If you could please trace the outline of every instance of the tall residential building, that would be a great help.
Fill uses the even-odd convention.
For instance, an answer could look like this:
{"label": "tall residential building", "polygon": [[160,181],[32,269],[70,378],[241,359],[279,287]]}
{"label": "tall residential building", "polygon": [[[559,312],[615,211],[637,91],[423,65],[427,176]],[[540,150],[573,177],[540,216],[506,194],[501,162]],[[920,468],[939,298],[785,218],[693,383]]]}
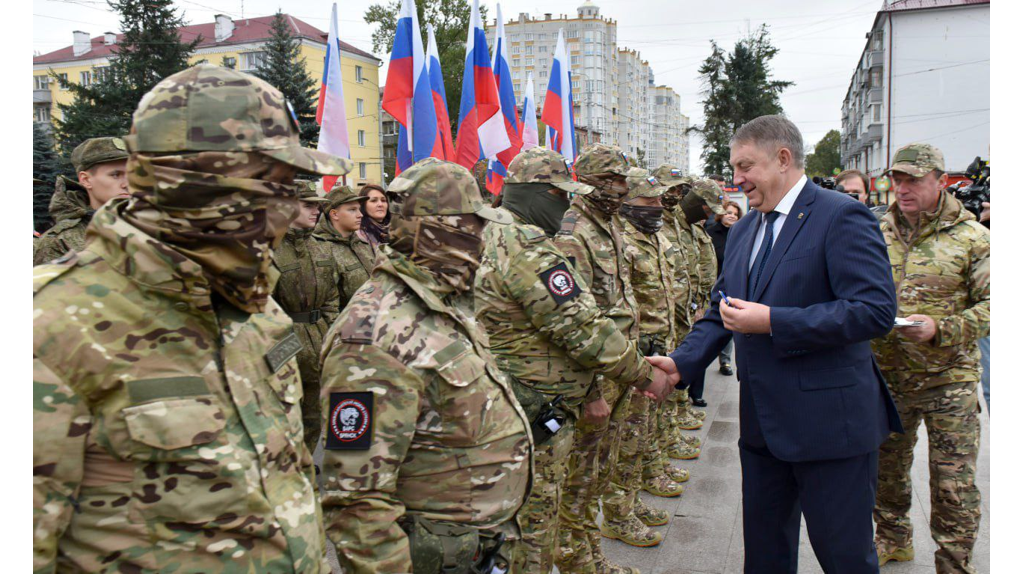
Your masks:
{"label": "tall residential building", "polygon": [[666,163],[677,166],[685,172],[689,172],[689,146],[686,131],[690,120],[681,111],[681,101],[675,90],[668,86],[653,86],[650,91],[653,108],[652,119],[653,128],[650,149],[645,153],[648,166],[653,168]]}
{"label": "tall residential building", "polygon": [[649,91],[653,84],[653,73],[647,61],[642,59],[636,50],[619,49],[617,53],[618,59],[618,90],[617,131],[615,139],[620,148],[629,155],[636,156],[640,153],[648,154],[652,143],[652,110]]}
{"label": "tall residential building", "polygon": [[873,178],[879,176],[888,168],[897,149],[909,143],[926,142],[936,146],[944,152],[947,171],[963,171],[976,156],[988,157],[990,149],[990,9],[989,0],[889,0],[877,14],[854,72],[842,108],[841,154],[843,167],[860,169]]}
{"label": "tall residential building", "polygon": [[[381,154],[378,71],[381,61],[369,53],[342,42],[341,61],[352,159],[356,165],[348,180],[358,184],[383,181]],[[50,70],[72,83],[90,84],[100,78],[122,35],[110,32],[91,38],[87,32],[74,31],[73,45],[33,58],[34,85],[33,102],[35,120],[47,123],[60,113],[57,104],[70,104],[73,99],[70,91],[63,89],[47,75]],[[249,72],[255,70],[264,56],[263,47],[270,38],[270,26],[273,16],[236,20],[224,15],[217,15],[214,22],[180,27],[179,32],[183,41],[189,41],[201,35],[202,39],[190,60],[192,64],[203,60]],[[328,34],[297,18],[285,15],[301,43],[300,50],[304,65],[313,78],[321,78]]]}

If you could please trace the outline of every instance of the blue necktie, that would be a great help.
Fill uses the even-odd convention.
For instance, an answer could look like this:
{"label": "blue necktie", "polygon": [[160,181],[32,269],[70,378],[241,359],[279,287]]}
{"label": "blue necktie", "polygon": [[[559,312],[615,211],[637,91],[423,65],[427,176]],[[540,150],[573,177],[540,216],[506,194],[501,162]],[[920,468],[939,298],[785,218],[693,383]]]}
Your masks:
{"label": "blue necktie", "polygon": [[779,212],[773,211],[764,217],[765,230],[763,240],[748,277],[748,299],[753,297],[758,285],[763,270],[767,261],[771,254],[773,241],[773,226],[775,221],[779,215]]}

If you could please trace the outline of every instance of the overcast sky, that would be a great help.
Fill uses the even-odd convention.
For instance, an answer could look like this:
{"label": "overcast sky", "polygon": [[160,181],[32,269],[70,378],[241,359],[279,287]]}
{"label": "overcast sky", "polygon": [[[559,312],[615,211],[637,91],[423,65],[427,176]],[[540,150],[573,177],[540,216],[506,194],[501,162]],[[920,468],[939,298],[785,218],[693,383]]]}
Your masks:
{"label": "overcast sky", "polygon": [[[780,50],[772,65],[775,78],[797,83],[781,96],[785,112],[800,128],[809,147],[831,129],[839,129],[842,100],[877,10],[882,6],[882,0],[814,0],[597,0],[602,15],[618,21],[618,47],[637,49],[653,67],[656,83],[671,86],[681,97],[683,111],[695,126],[702,123],[700,84],[697,69],[710,52],[711,39],[730,51],[735,41],[764,22],[770,26],[772,41]],[[73,30],[84,30],[95,36],[107,31],[117,31],[118,19],[103,0],[33,0],[33,52],[45,53],[70,45]],[[237,18],[272,14],[280,9],[327,31],[332,1],[318,0],[284,3],[279,0],[175,0],[189,23],[210,22],[218,12]],[[377,2],[369,0],[351,0],[339,3],[339,25],[343,40],[370,52],[372,29],[361,19],[368,6]],[[523,11],[540,18],[546,13],[575,15],[581,0],[506,0],[501,7],[508,20]],[[697,136],[691,136],[691,170],[699,173],[701,143]],[[484,1],[493,19],[496,2]],[[388,54],[377,54],[385,61]]]}

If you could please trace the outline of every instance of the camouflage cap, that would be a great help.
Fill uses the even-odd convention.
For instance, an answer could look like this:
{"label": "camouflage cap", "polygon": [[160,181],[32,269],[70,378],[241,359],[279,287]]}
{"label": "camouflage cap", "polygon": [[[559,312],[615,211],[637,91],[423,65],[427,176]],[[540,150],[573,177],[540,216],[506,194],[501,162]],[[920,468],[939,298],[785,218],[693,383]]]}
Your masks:
{"label": "camouflage cap", "polygon": [[685,176],[681,170],[668,164],[661,164],[652,174],[658,181],[669,187],[679,185],[685,182]]}
{"label": "camouflage cap", "polygon": [[199,64],[165,78],[142,98],[134,114],[130,135],[124,138],[132,153],[160,153],[213,151],[228,152],[258,152],[292,166],[305,173],[325,175],[342,175],[352,170],[353,161],[303,147],[299,144],[299,125],[293,109],[278,90],[259,78],[233,69],[207,64]]}
{"label": "camouflage cap", "polygon": [[939,149],[931,145],[923,143],[914,143],[902,147],[896,152],[892,166],[883,174],[889,174],[893,172],[901,172],[906,173],[916,178],[921,177],[935,170],[945,171],[943,154]]}
{"label": "camouflage cap", "polygon": [[317,182],[306,180],[296,180],[295,184],[298,191],[298,200],[309,203],[323,203],[327,202],[327,199],[319,195]]}
{"label": "camouflage cap", "polygon": [[483,201],[472,173],[462,166],[435,158],[425,158],[404,171],[391,182],[388,190],[394,199],[390,204],[390,212],[405,217],[475,214],[484,219],[498,223],[507,224],[512,222],[511,216],[506,212],[489,207]]}
{"label": "camouflage cap", "polygon": [[610,173],[620,175],[627,176],[630,168],[627,158],[621,150],[615,147],[603,144],[591,144],[582,150],[575,163],[575,168],[578,175],[585,176],[592,176]]}
{"label": "camouflage cap", "polygon": [[518,154],[509,165],[508,174],[504,180],[506,184],[533,183],[539,183],[548,184],[562,190],[579,195],[588,195],[595,189],[588,185],[573,181],[570,168],[564,157],[557,152],[543,147],[534,147]]}
{"label": "camouflage cap", "polygon": [[691,192],[695,193],[704,200],[706,204],[715,214],[724,215],[725,211],[723,204],[725,198],[724,193],[718,185],[712,180],[704,178],[693,180],[692,185]]}
{"label": "camouflage cap", "polygon": [[661,184],[655,177],[648,175],[648,172],[641,168],[635,167],[630,169],[629,175],[627,175],[627,184],[629,188],[629,192],[626,198],[627,201],[640,197],[660,197],[667,191],[668,187]]}
{"label": "camouflage cap", "polygon": [[356,201],[364,201],[368,199],[368,196],[360,196],[348,186],[339,183],[333,187],[326,197],[328,204],[328,209],[332,210],[344,204]]}
{"label": "camouflage cap", "polygon": [[76,172],[85,171],[98,164],[113,161],[128,159],[128,152],[124,139],[117,137],[101,137],[86,140],[80,144],[72,151],[71,162]]}

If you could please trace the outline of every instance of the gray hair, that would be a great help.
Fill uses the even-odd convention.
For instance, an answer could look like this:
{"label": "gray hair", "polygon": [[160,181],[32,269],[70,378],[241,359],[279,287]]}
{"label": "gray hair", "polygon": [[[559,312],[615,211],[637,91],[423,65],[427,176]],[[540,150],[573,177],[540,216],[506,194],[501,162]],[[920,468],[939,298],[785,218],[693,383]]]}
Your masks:
{"label": "gray hair", "polygon": [[730,147],[741,142],[753,143],[765,149],[769,154],[775,154],[782,148],[786,148],[791,152],[795,168],[802,168],[804,164],[803,138],[797,127],[792,121],[781,115],[764,115],[747,122],[736,131],[730,140]]}

